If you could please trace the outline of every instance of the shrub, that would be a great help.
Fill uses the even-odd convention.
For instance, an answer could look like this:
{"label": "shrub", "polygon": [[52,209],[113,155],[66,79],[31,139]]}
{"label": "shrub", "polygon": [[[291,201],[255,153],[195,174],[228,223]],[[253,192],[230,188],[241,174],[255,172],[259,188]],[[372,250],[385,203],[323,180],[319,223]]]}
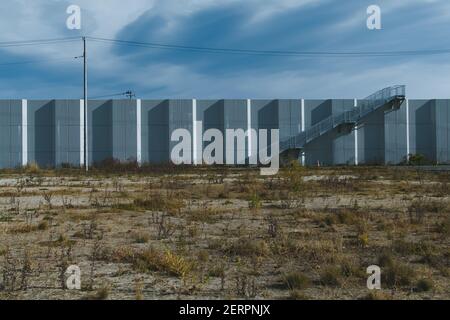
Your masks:
{"label": "shrub", "polygon": [[425,155],[421,154],[409,154],[408,156],[409,160],[409,164],[415,166],[419,166],[423,165],[431,163],[430,162],[430,161],[426,159]]}
{"label": "shrub", "polygon": [[96,292],[94,294],[84,297],[83,300],[106,300],[108,297],[110,292],[110,288],[107,286],[103,286],[99,288],[98,288]]}
{"label": "shrub", "polygon": [[160,252],[155,250],[155,249],[151,247],[143,251],[134,253],[133,256],[129,256],[132,258],[133,267],[141,272],[156,271],[160,271],[161,267],[162,257]]}
{"label": "shrub", "polygon": [[298,290],[291,290],[289,297],[290,300],[310,300],[310,298],[300,291]]}
{"label": "shrub", "polygon": [[415,278],[415,274],[414,270],[410,267],[406,265],[399,263],[395,263],[389,267],[382,270],[382,283],[384,283],[390,287],[403,286],[410,286],[413,282]]}
{"label": "shrub", "polygon": [[423,198],[413,201],[408,208],[408,212],[410,219],[411,224],[421,224],[424,220],[427,214],[432,213],[438,213],[446,211],[448,206],[446,202],[442,200],[436,200]]}
{"label": "shrub", "polygon": [[27,164],[24,168],[24,170],[26,173],[35,174],[39,173],[41,170],[38,164],[34,162]]}
{"label": "shrub", "polygon": [[416,287],[417,291],[420,292],[425,292],[429,291],[433,289],[434,285],[433,281],[429,279],[421,279],[417,282]]}
{"label": "shrub", "polygon": [[8,232],[12,234],[20,234],[29,233],[34,231],[37,229],[36,226],[31,225],[27,224],[21,224],[14,226],[9,229]]}
{"label": "shrub", "polygon": [[169,195],[166,197],[162,195],[158,194],[156,195],[150,195],[145,199],[135,199],[133,203],[135,207],[145,210],[152,211],[167,211],[173,213],[179,213],[184,206],[184,202],[172,195]]}
{"label": "shrub", "polygon": [[447,236],[450,235],[450,217],[447,217],[445,220],[440,223],[437,224],[436,230],[437,232]]}
{"label": "shrub", "polygon": [[231,244],[226,250],[229,253],[233,255],[248,256],[266,256],[270,253],[270,249],[267,243],[263,240],[241,239]]}
{"label": "shrub", "polygon": [[362,278],[364,278],[366,275],[363,268],[361,266],[357,261],[357,259],[343,259],[341,262],[341,274],[345,277],[350,277],[354,276]]}
{"label": "shrub", "polygon": [[300,272],[292,272],[285,275],[284,276],[284,282],[289,290],[299,290],[306,289],[310,284],[310,279],[304,274]]}
{"label": "shrub", "polygon": [[148,243],[148,242],[150,239],[149,235],[145,233],[139,232],[138,233],[134,233],[133,236],[132,236],[135,243],[139,243],[141,244]]}
{"label": "shrub", "polygon": [[184,278],[193,268],[193,264],[187,261],[182,257],[179,256],[175,254],[170,251],[166,251],[166,252],[163,257],[162,262],[162,268],[169,274],[177,276]]}
{"label": "shrub", "polygon": [[0,247],[0,256],[3,256],[7,254],[8,253],[8,249],[5,247]]}
{"label": "shrub", "polygon": [[362,298],[362,300],[391,300],[391,296],[386,293],[382,292],[383,291],[375,290],[377,291],[372,291]]}
{"label": "shrub", "polygon": [[164,272],[170,275],[177,276],[184,278],[189,272],[193,270],[193,264],[189,262],[183,258],[168,250],[163,254],[152,248],[150,248],[136,254],[134,261],[134,268],[142,272],[155,271],[159,271]]}
{"label": "shrub", "polygon": [[341,281],[340,276],[341,276],[341,272],[340,268],[336,267],[332,266],[334,267],[328,267],[322,272],[320,276],[320,280],[321,284],[326,286],[337,287],[341,285]]}
{"label": "shrub", "polygon": [[218,266],[215,266],[208,270],[208,274],[210,277],[214,277],[223,278],[225,275],[225,267],[222,265]]}
{"label": "shrub", "polygon": [[357,219],[356,213],[346,210],[344,211],[342,211],[338,212],[337,216],[339,223],[344,224],[350,225],[355,223]]}
{"label": "shrub", "polygon": [[48,223],[45,221],[41,221],[38,225],[30,224],[20,224],[10,228],[8,232],[14,234],[22,234],[34,232],[40,230],[38,231],[43,231],[48,229]]}
{"label": "shrub", "polygon": [[133,248],[129,247],[121,246],[123,247],[118,247],[117,249],[111,250],[103,250],[102,254],[100,255],[102,259],[108,261],[108,262],[123,263],[133,263],[136,261],[137,257],[137,253]]}
{"label": "shrub", "polygon": [[394,259],[393,254],[389,251],[384,251],[378,258],[378,265],[381,267],[392,267],[394,264]]}
{"label": "shrub", "polygon": [[48,229],[48,222],[46,221],[42,221],[38,224],[37,228],[38,230],[43,231]]}

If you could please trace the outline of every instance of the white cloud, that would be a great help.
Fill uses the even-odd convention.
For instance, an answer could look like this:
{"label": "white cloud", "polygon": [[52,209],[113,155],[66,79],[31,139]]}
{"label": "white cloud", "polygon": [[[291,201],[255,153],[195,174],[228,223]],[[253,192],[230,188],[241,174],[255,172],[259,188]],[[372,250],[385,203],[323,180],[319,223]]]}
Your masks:
{"label": "white cloud", "polygon": [[[274,69],[258,71],[242,71],[232,74],[208,74],[202,73],[186,65],[149,61],[148,65],[136,65],[132,58],[125,60],[113,53],[111,45],[103,44],[99,45],[91,44],[89,50],[91,57],[96,57],[90,65],[90,71],[95,77],[104,79],[108,83],[96,82],[92,90],[97,94],[109,93],[110,87],[119,87],[126,90],[131,87],[147,98],[154,96],[153,88],[162,88],[156,93],[160,97],[213,98],[236,97],[274,98],[363,97],[375,90],[390,84],[408,84],[410,97],[450,97],[447,86],[450,80],[450,63],[442,63],[408,62],[396,66],[374,67],[362,72],[355,67],[327,68],[320,66],[313,72],[305,73],[290,70]],[[124,28],[150,9],[157,15],[168,17],[171,22],[177,24],[180,16],[188,16],[205,9],[242,2],[245,0],[187,0],[182,2],[173,0],[78,0],[77,2],[83,9],[83,19],[89,35],[113,38]],[[74,2],[67,0],[51,1],[5,0],[0,2],[0,12],[5,13],[0,20],[0,27],[3,31],[0,35],[0,41],[8,41],[64,37],[71,34],[65,29],[66,7]],[[322,3],[322,0],[247,0],[244,5],[254,5],[252,23],[263,25],[268,18],[287,11],[304,6]],[[17,55],[17,59],[37,59],[45,57],[73,56],[81,54],[81,45],[78,43],[53,46],[45,46],[5,49],[8,53]],[[20,86],[24,87],[28,83],[30,87],[26,88],[26,96],[42,96],[42,92],[49,92],[45,78],[40,82],[30,78]],[[398,0],[386,2],[388,12],[393,12],[419,0]],[[15,88],[13,84],[5,82],[2,86],[2,95],[23,96],[24,88]],[[440,19],[450,18],[448,2],[437,0],[421,0],[443,8]],[[62,97],[80,89],[63,83],[58,85],[58,96]],[[47,66],[61,69],[64,65],[61,62],[56,62]],[[356,19],[345,26],[345,29],[355,23]]]}

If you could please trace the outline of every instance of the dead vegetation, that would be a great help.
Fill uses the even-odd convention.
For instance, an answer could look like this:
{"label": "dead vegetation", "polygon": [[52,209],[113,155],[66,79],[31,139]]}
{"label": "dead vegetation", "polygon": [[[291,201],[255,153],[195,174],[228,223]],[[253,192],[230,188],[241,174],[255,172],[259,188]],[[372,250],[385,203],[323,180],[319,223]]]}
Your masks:
{"label": "dead vegetation", "polygon": [[[79,170],[69,168],[49,172],[32,165],[19,171],[3,172],[0,177],[0,298],[61,299],[164,299],[189,298],[308,299],[449,299],[450,255],[448,250],[450,239],[450,177],[448,172],[429,172],[412,169],[371,167],[304,168],[294,164],[282,170],[277,177],[261,177],[256,169],[152,167],[139,167],[132,163],[122,166],[114,161],[94,168],[90,175],[82,175]],[[374,263],[382,268],[382,291],[371,291],[366,288],[366,268]],[[78,265],[82,271],[82,291],[65,289],[68,265]]]}

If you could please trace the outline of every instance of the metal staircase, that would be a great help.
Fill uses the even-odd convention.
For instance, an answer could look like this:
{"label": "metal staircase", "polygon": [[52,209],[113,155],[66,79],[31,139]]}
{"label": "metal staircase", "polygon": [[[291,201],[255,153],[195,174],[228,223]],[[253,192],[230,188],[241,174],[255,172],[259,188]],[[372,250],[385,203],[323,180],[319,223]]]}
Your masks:
{"label": "metal staircase", "polygon": [[347,111],[341,114],[329,117],[319,122],[305,131],[295,136],[280,142],[280,154],[290,150],[302,150],[307,144],[336,128],[344,125],[352,128],[363,121],[365,117],[378,110],[388,107],[395,108],[399,108],[402,103],[405,99],[406,91],[406,87],[402,85],[400,86],[394,86],[383,89],[375,93],[364,99],[359,101],[359,105],[350,111]]}

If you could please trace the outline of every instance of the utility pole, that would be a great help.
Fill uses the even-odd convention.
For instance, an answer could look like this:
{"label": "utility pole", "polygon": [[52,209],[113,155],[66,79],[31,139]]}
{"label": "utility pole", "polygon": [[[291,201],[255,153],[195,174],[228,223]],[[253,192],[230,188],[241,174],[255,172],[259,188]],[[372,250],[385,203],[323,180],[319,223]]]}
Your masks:
{"label": "utility pole", "polygon": [[84,137],[84,160],[86,171],[87,172],[89,171],[88,156],[88,123],[87,119],[88,113],[88,88],[87,61],[87,54],[86,37],[82,37],[84,52],[83,50],[84,70],[84,130],[85,128]]}

